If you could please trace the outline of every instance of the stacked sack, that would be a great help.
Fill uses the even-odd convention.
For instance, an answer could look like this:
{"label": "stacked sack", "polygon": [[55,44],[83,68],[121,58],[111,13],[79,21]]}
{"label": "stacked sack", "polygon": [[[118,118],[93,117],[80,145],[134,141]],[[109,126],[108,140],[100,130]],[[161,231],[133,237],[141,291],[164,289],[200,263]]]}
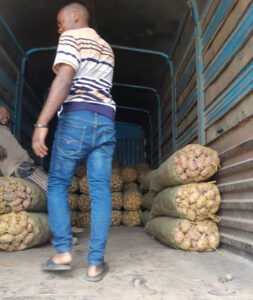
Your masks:
{"label": "stacked sack", "polygon": [[137,226],[141,224],[141,213],[140,208],[142,199],[142,195],[139,190],[137,182],[136,182],[138,177],[137,170],[133,167],[130,165],[125,165],[122,169],[122,173],[121,171],[123,182],[123,206],[124,210],[123,214],[122,223],[127,226],[132,227]]}
{"label": "stacked sack", "polygon": [[47,209],[46,196],[37,186],[23,179],[11,177],[0,177],[0,249],[8,251],[21,250],[42,244],[49,241],[51,236],[49,225],[48,217],[46,213]]}
{"label": "stacked sack", "polygon": [[185,147],[174,154],[156,169],[149,173],[143,180],[141,184],[141,190],[147,193],[144,195],[142,206],[147,209],[142,216],[142,220],[148,233],[155,237],[162,242],[172,247],[185,250],[200,251],[211,251],[217,248],[220,241],[218,227],[212,220],[217,221],[215,214],[219,208],[221,199],[218,188],[212,182],[203,182],[215,174],[219,165],[219,160],[217,152],[209,148],[197,144],[193,144]]}
{"label": "stacked sack", "polygon": [[[114,159],[112,163],[111,181],[112,211],[111,226],[118,226],[122,223],[127,226],[136,226],[141,224],[141,212],[140,208],[142,200],[142,195],[139,190],[139,183],[150,170],[148,164],[144,163],[140,163],[134,169],[131,165],[120,166],[119,162]],[[83,164],[76,169],[75,175],[80,179],[79,185],[81,193],[77,202],[77,207],[78,211],[74,210],[72,212],[72,224],[81,227],[90,226],[91,210],[91,200],[89,197],[89,187],[86,167]]]}
{"label": "stacked sack", "polygon": [[79,207],[80,199],[80,178],[83,174],[84,168],[84,166],[82,165],[78,167],[72,179],[72,183],[68,190],[69,206],[70,211],[71,221],[72,226],[77,226],[77,220],[79,212],[78,207]]}
{"label": "stacked sack", "polygon": [[[91,222],[91,200],[89,196],[89,187],[88,182],[87,171],[86,166],[83,165],[78,167],[75,174],[80,177],[80,192],[81,192],[77,206],[79,212],[73,213],[72,220],[73,224],[76,219],[75,225],[79,227],[86,227],[90,226]],[[119,164],[114,160],[112,165],[111,182],[112,207],[111,226],[116,226],[120,225],[122,218],[122,210],[121,212],[122,204],[122,196],[121,192],[123,183],[121,177]]]}

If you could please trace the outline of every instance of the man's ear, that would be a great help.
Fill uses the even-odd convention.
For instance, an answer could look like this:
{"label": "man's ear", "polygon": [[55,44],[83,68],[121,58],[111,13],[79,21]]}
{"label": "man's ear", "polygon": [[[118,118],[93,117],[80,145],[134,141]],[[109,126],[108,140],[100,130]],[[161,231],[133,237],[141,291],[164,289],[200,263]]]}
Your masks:
{"label": "man's ear", "polygon": [[79,14],[78,14],[77,10],[73,10],[72,14],[71,15],[72,19],[75,23],[78,22],[79,18]]}

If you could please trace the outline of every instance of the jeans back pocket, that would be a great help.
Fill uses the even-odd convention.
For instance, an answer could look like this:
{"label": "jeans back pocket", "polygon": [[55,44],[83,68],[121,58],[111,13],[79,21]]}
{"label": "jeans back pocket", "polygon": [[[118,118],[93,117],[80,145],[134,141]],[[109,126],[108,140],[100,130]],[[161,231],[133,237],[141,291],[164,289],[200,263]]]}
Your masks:
{"label": "jeans back pocket", "polygon": [[76,125],[60,121],[58,127],[56,137],[56,148],[60,153],[68,156],[76,154],[80,152],[81,151],[85,136],[86,128],[87,127],[83,127]]}

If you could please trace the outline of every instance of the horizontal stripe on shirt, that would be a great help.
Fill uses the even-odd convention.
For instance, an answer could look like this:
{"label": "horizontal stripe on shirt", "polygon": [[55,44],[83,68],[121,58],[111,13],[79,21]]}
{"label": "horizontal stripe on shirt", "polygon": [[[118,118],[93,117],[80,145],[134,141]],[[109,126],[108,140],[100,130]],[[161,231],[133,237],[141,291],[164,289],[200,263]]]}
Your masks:
{"label": "horizontal stripe on shirt", "polygon": [[[65,35],[61,37],[62,39],[66,37],[69,37],[74,39],[74,41],[79,40],[89,41],[94,42],[94,40],[93,39],[81,38],[77,38],[70,35]],[[112,51],[110,47],[108,47],[105,45],[103,45],[105,48],[111,51]],[[98,42],[97,44],[99,44]]]}
{"label": "horizontal stripe on shirt", "polygon": [[77,58],[76,55],[73,54],[69,52],[66,52],[61,50],[56,52],[58,53],[56,54],[61,54],[68,55],[76,59],[78,63],[80,63],[80,59]]}
{"label": "horizontal stripe on shirt", "polygon": [[91,45],[97,47],[99,49],[100,49],[105,52],[112,55],[113,53],[112,49],[110,49],[104,45],[100,45],[94,41],[92,42],[82,42],[78,43],[74,41],[67,39],[62,38],[60,39],[60,43],[62,43],[69,42],[74,44],[75,45],[68,44],[74,47],[82,45]]}
{"label": "horizontal stripe on shirt", "polygon": [[[78,77],[74,78],[73,82],[78,81],[86,81],[94,83],[92,84],[97,84],[97,85],[106,87],[107,88],[111,88],[111,84],[102,79],[97,80],[85,77]],[[105,83],[107,83],[107,85],[105,85],[99,81],[101,81]]]}
{"label": "horizontal stripe on shirt", "polygon": [[105,51],[101,50],[103,51],[90,47],[82,47],[78,48],[75,46],[67,43],[63,43],[61,42],[58,44],[65,46],[69,46],[73,48],[77,51],[86,49],[89,50],[90,50],[90,49],[95,51],[99,53],[104,56],[108,56],[114,59],[114,57],[110,54],[105,53]]}
{"label": "horizontal stripe on shirt", "polygon": [[81,87],[79,86],[84,86],[84,85],[95,89],[95,90],[99,90],[108,91],[110,90],[110,87],[106,87],[103,85],[98,84],[91,82],[84,82],[80,80],[79,80],[75,82],[73,82],[73,84],[72,88],[78,87],[79,88]]}

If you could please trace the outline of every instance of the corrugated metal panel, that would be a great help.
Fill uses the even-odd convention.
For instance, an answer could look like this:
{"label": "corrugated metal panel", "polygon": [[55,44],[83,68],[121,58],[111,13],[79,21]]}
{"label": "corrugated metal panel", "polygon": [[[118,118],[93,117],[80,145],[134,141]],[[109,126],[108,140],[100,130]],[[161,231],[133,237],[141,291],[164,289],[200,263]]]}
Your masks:
{"label": "corrugated metal panel", "polygon": [[219,213],[221,220],[220,224],[221,240],[224,246],[229,249],[242,255],[253,258],[253,139],[251,139],[231,148],[220,154],[221,162],[222,162],[221,167],[215,178],[217,181],[221,193],[222,199],[221,207]]}

